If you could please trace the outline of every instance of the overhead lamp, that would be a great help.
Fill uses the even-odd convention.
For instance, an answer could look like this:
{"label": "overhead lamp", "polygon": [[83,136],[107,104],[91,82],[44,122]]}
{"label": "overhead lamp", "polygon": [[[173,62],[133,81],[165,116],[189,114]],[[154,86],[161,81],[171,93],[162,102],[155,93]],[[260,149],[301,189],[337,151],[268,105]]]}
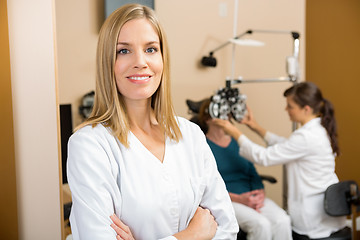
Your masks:
{"label": "overhead lamp", "polygon": [[264,46],[265,44],[266,43],[257,40],[249,39],[232,39],[234,38],[227,40],[234,44],[242,46],[256,46],[254,47]]}
{"label": "overhead lamp", "polygon": [[216,48],[209,52],[209,56],[204,56],[201,61],[201,62],[203,66],[212,67],[216,67],[217,63],[217,61],[215,57],[213,56],[214,52],[215,52],[221,49],[231,43],[237,44],[240,42],[235,42],[235,40],[237,40],[247,34],[251,34],[253,32],[250,30],[247,31],[235,37],[230,39]]}

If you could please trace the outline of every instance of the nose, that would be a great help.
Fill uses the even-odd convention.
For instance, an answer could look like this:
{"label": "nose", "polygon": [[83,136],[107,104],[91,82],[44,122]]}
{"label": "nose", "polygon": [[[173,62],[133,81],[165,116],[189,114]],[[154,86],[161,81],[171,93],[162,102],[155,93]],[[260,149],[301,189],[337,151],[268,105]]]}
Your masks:
{"label": "nose", "polygon": [[138,51],[135,55],[134,63],[135,61],[134,67],[137,68],[145,68],[149,65],[147,65],[147,60],[144,52],[140,51]]}

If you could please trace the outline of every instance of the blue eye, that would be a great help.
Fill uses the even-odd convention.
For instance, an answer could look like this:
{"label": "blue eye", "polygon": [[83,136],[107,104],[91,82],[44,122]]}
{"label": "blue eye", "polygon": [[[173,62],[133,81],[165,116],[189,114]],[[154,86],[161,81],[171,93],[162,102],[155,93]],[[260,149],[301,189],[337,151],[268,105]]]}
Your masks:
{"label": "blue eye", "polygon": [[127,49],[121,49],[117,51],[117,54],[125,54],[129,53],[129,50]]}
{"label": "blue eye", "polygon": [[153,53],[158,52],[158,49],[154,47],[151,47],[145,50],[147,51],[145,52],[149,53]]}

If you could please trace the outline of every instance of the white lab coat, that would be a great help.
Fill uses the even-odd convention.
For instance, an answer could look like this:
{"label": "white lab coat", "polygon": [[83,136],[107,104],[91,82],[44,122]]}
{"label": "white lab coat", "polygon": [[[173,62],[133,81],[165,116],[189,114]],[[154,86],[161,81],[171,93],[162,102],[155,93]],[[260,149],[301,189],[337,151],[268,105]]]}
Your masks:
{"label": "white lab coat", "polygon": [[331,217],[326,214],[323,207],[324,193],[328,186],[339,181],[335,173],[335,159],[327,133],[325,129],[321,124],[321,118],[315,118],[293,132],[290,138],[286,139],[269,132],[266,133],[265,140],[270,147],[265,148],[250,141],[245,135],[241,135],[238,141],[240,145],[240,154],[251,161],[266,166],[281,164],[286,164],[288,191],[288,210],[292,221],[293,229],[296,233],[307,235],[311,238],[318,238],[327,237],[332,233],[344,227],[346,219],[345,217]]}
{"label": "white lab coat", "polygon": [[136,240],[147,239],[176,239],[172,235],[186,228],[199,205],[210,210],[218,223],[218,227],[215,239],[236,239],[238,227],[232,206],[224,183],[217,170],[216,163],[211,151],[206,142],[204,135],[198,126],[182,118],[178,118],[179,124],[183,137],[179,143],[167,139],[165,144],[165,156],[162,164],[131,132],[128,137],[130,148],[126,148],[115,138],[110,134],[109,130],[99,123],[96,127],[87,126],[77,131],[69,140],[68,169],[68,180],[72,195],[73,204],[70,219],[71,226],[74,239],[108,239],[115,239],[116,233],[110,226],[111,221],[109,216],[114,213],[130,228]]}

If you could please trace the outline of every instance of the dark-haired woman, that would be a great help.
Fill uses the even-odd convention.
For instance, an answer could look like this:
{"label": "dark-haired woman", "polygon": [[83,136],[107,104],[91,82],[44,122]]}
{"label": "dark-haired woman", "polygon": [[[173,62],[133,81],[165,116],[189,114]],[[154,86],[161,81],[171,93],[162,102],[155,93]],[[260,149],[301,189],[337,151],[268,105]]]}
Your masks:
{"label": "dark-haired woman", "polygon": [[264,129],[256,122],[250,109],[248,116],[241,122],[248,126],[265,140],[268,147],[261,146],[251,141],[236,127],[226,120],[214,119],[214,123],[221,127],[234,138],[238,140],[240,147],[240,155],[255,163],[266,166],[286,164],[288,189],[288,208],[295,236],[304,235],[310,238],[324,238],[344,227],[346,221],[345,217],[331,217],[326,214],[323,207],[324,192],[329,185],[338,182],[338,178],[335,172],[335,158],[339,151],[333,105],[322,96],[320,89],[312,82],[303,82],[287,89],[284,93],[287,103],[286,109],[292,122],[301,124],[300,128],[293,132],[289,138],[280,137]]}

